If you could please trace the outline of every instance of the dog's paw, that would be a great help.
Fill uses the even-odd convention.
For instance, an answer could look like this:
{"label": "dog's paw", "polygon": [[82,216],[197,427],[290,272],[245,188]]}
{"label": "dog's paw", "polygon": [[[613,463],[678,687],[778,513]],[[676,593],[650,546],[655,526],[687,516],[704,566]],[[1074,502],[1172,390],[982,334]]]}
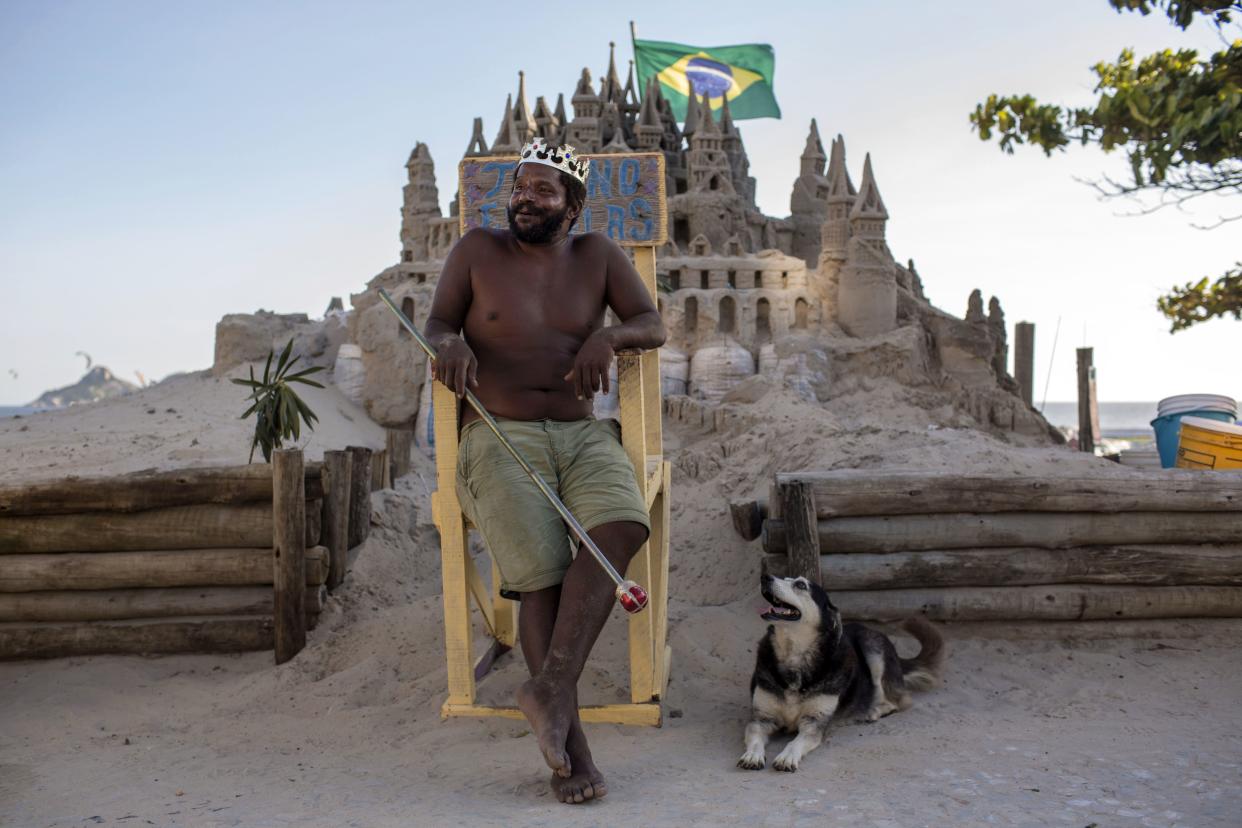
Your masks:
{"label": "dog's paw", "polygon": [[765,766],[765,757],[761,754],[748,751],[742,755],[736,763],[738,768],[750,770],[762,770]]}
{"label": "dog's paw", "polygon": [[785,772],[797,772],[799,765],[799,758],[787,755],[783,751],[774,761],[772,766],[773,770]]}

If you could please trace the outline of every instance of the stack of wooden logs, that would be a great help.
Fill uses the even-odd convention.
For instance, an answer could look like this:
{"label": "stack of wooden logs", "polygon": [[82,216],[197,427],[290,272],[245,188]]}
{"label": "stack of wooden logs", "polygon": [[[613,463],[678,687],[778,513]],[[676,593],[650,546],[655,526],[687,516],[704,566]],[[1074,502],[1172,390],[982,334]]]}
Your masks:
{"label": "stack of wooden logs", "polygon": [[765,572],[779,576],[802,575],[821,582],[845,616],[885,620],[921,612],[936,620],[1080,620],[1201,617],[1242,617],[1242,473],[1165,471],[1087,478],[851,472],[777,474],[768,500],[732,503],[734,526],[747,539],[762,538]]}
{"label": "stack of wooden logs", "polygon": [[157,653],[275,649],[278,663],[292,657],[305,643],[305,631],[316,624],[328,590],[342,583],[351,553],[367,536],[370,525],[370,494],[374,480],[385,486],[387,464],[382,452],[353,446],[345,451],[325,451],[324,463],[303,464],[300,449],[277,451],[271,464],[148,472],[108,478],[73,478],[28,485],[0,485],[0,658],[30,658],[109,653]]}

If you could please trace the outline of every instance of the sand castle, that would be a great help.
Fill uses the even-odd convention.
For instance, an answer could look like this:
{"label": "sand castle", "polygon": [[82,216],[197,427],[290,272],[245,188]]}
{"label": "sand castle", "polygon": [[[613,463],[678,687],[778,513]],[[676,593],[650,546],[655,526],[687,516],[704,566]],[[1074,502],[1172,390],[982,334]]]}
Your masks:
{"label": "sand castle", "polygon": [[[598,89],[584,68],[566,107],[563,93],[552,107],[542,95],[530,106],[523,72],[515,95],[507,96],[496,136],[489,146],[477,117],[463,158],[513,155],[533,136],[574,144],[583,153],[662,152],[666,163],[669,239],[658,251],[659,306],[670,332],[662,356],[665,396],[683,393],[713,405],[744,378],[757,374],[794,388],[805,400],[823,402],[878,377],[947,391],[956,407],[985,426],[1038,436],[1051,433],[1044,419],[1022,400],[1006,366],[1008,347],[1003,312],[996,297],[985,314],[981,292],[972,293],[964,320],[931,306],[913,261],[897,262],[884,239],[889,216],[869,154],[856,187],[847,167],[845,138],[836,135],[826,152],[816,121],[811,121],[785,219],[764,215],[757,207],[746,147],[725,103],[717,110],[693,97],[684,123],[679,124],[654,81],[638,96],[632,70],[623,83],[612,54]],[[418,142],[407,160],[400,230],[401,260],[374,277],[363,292],[353,295],[346,337],[360,348],[364,375],[360,399],[375,421],[392,428],[412,428],[429,394],[410,392],[409,381],[425,386],[424,358],[378,300],[378,288],[387,288],[417,325],[424,324],[441,266],[460,234],[456,198],[447,216],[442,213],[434,163],[427,145]]]}

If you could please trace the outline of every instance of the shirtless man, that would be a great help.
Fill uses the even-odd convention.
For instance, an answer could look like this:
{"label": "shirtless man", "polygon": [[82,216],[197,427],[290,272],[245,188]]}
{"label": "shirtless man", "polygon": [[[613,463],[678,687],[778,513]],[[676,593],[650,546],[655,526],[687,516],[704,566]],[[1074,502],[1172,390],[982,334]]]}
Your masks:
{"label": "shirtless man", "polygon": [[[500,424],[501,429],[556,492],[620,573],[649,535],[648,517],[615,423],[592,418],[592,395],[609,389],[608,367],[619,348],[658,348],[666,338],[661,318],[635,268],[617,244],[597,233],[568,236],[585,200],[586,161],[577,160],[571,147],[551,148],[538,139],[524,149],[507,211],[509,230],[474,229],[457,242],[441,271],[425,332],[438,354],[432,375],[462,397],[468,386]],[[465,514],[480,530],[501,571],[502,593],[520,596],[519,637],[531,677],[517,690],[517,702],[537,737],[540,751],[553,772],[552,787],[560,802],[577,803],[604,796],[608,787],[593,761],[577,711],[577,680],[614,603],[614,584],[589,553],[572,557],[565,524],[471,408],[464,410],[456,488]],[[605,327],[605,308],[611,308],[620,324]]]}

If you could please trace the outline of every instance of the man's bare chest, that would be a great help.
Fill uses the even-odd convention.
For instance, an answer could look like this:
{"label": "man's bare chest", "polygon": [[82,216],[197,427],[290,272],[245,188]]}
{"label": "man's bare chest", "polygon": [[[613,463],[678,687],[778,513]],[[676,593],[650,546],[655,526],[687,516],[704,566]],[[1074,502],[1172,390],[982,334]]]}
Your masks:
{"label": "man's bare chest", "polygon": [[575,272],[568,269],[545,272],[514,270],[472,274],[472,301],[467,317],[467,328],[477,334],[506,336],[523,331],[553,330],[584,337],[598,327],[606,307],[605,274],[582,268]]}

